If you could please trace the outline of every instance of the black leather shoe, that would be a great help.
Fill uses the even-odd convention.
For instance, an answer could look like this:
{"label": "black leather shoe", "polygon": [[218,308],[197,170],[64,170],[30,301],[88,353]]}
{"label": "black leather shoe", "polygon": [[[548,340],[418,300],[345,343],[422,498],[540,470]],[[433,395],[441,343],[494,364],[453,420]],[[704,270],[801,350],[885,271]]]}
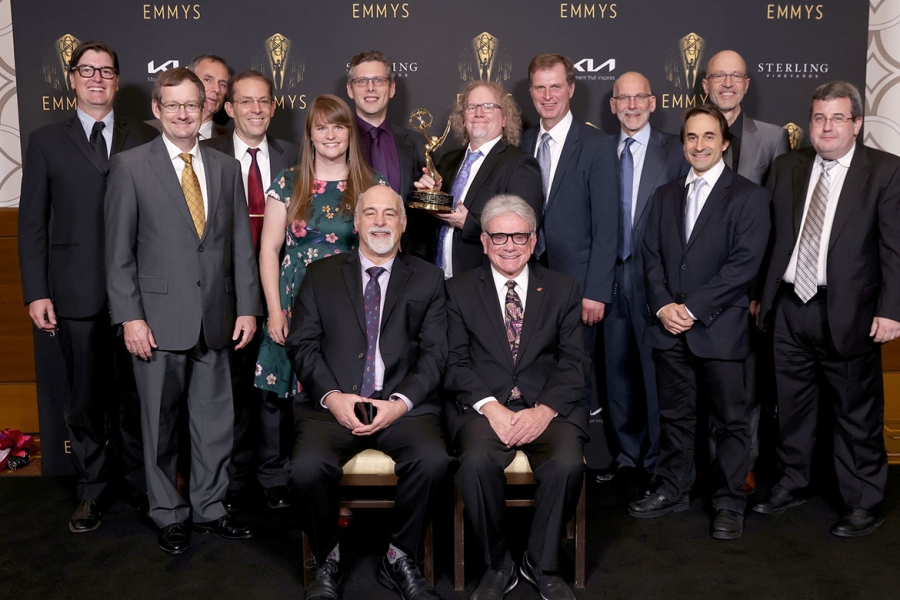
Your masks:
{"label": "black leather shoe", "polygon": [[228,513],[233,513],[242,511],[245,507],[244,499],[242,490],[228,490],[223,500],[223,505]]}
{"label": "black leather shoe", "polygon": [[340,597],[338,591],[343,575],[338,562],[328,557],[322,564],[317,566],[315,579],[310,585],[306,594],[306,600],[336,600]]}
{"label": "black leather shoe", "polygon": [[74,533],[83,533],[93,531],[97,529],[101,522],[102,514],[95,500],[82,500],[78,505],[72,515],[69,524],[70,531]]}
{"label": "black leather shoe", "polygon": [[440,596],[423,576],[412,558],[408,556],[401,557],[391,564],[385,555],[376,574],[379,583],[390,589],[397,591],[403,600],[441,600]]}
{"label": "black leather shoe", "polygon": [[831,528],[831,534],[840,537],[860,537],[868,535],[883,523],[884,519],[876,514],[872,511],[860,508],[855,508],[850,510]]}
{"label": "black leather shoe", "polygon": [[287,508],[291,507],[290,496],[290,492],[286,486],[277,486],[266,490],[267,506],[272,509]]}
{"label": "black leather shoe", "polygon": [[509,570],[488,569],[485,573],[474,592],[468,600],[500,600],[516,586],[518,582],[518,577],[515,566],[510,560]]}
{"label": "black leather shoe", "polygon": [[218,533],[222,537],[226,539],[248,539],[253,537],[252,529],[228,514],[213,521],[205,522],[194,522],[192,526],[196,530],[203,533],[210,532]]}
{"label": "black leather shoe", "polygon": [[614,462],[610,467],[598,471],[596,475],[596,482],[602,484],[612,482],[616,478],[620,471],[621,467],[618,463]]}
{"label": "black leather shoe", "polygon": [[752,507],[752,511],[762,514],[780,514],[793,507],[799,506],[805,503],[806,499],[787,489],[779,484],[772,488],[763,500]]}
{"label": "black leather shoe", "polygon": [[180,554],[187,550],[190,544],[190,533],[185,523],[174,523],[166,526],[161,529],[158,534],[158,546],[165,552],[169,554]]}
{"label": "black leather shoe", "polygon": [[627,510],[630,516],[638,518],[653,518],[661,516],[670,512],[682,512],[689,509],[689,499],[687,493],[680,499],[672,500],[659,493],[655,493],[629,504]]}
{"label": "black leather shoe", "polygon": [[537,588],[543,600],[576,600],[572,591],[562,578],[554,573],[542,572],[531,561],[526,553],[523,558],[522,564],[520,570],[521,575],[528,581]]}
{"label": "black leather shoe", "polygon": [[712,538],[720,540],[732,540],[740,538],[743,533],[743,514],[738,512],[726,509],[720,509],[715,511],[715,516],[711,528],[711,534]]}

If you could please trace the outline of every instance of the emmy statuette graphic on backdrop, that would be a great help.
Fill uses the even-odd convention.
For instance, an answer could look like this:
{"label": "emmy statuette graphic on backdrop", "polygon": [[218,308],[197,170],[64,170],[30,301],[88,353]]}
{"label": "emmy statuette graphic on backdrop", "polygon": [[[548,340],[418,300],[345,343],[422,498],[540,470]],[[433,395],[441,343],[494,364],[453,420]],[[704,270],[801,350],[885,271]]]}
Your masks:
{"label": "emmy statuette graphic on backdrop", "polygon": [[[426,109],[420,108],[415,110],[410,114],[409,125],[414,129],[421,132],[425,138],[424,156],[428,173],[438,186],[442,178],[435,168],[432,155],[445,141],[452,125],[449,120],[441,137],[428,135],[428,128],[433,124],[433,115]],[[413,200],[407,206],[435,212],[452,212],[454,208],[454,200],[452,196],[437,189],[416,191],[412,195]]]}

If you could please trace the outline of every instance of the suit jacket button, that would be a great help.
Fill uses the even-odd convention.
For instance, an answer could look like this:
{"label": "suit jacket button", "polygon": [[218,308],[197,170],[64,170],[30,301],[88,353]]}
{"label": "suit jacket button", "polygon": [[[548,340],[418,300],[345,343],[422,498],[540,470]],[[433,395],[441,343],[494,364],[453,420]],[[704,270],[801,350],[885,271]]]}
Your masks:
{"label": "suit jacket button", "polygon": [[680,266],[682,271],[686,271],[687,270],[687,266],[688,265],[684,264]]}
{"label": "suit jacket button", "polygon": [[196,287],[201,287],[201,281],[198,280],[196,284],[198,286]]}
{"label": "suit jacket button", "polygon": [[363,359],[365,357],[365,353],[359,353],[358,356],[359,359]]}
{"label": "suit jacket button", "polygon": [[359,387],[358,385],[353,385],[351,389],[352,389],[353,392],[358,391]]}
{"label": "suit jacket button", "polygon": [[202,245],[198,247],[198,251],[201,252],[205,251],[204,250],[204,248]]}

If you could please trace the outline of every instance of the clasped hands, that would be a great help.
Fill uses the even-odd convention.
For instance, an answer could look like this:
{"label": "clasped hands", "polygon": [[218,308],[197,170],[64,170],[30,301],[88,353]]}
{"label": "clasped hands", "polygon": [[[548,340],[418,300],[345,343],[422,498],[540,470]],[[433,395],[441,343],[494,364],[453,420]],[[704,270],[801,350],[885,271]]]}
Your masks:
{"label": "clasped hands", "polygon": [[694,321],[683,304],[671,303],[662,307],[659,312],[658,316],[662,322],[666,330],[675,335],[678,335],[687,331],[693,326]]}
{"label": "clasped hands", "polygon": [[[326,395],[322,403],[332,414],[340,424],[351,431],[353,435],[366,436],[377,432],[385,428],[409,411],[406,404],[403,400],[389,401],[364,398],[355,394],[347,394],[339,392],[333,392]],[[356,416],[354,409],[356,402],[372,402],[378,412],[370,425],[363,425]]]}
{"label": "clasped hands", "polygon": [[481,406],[481,410],[502,443],[509,447],[515,447],[530,443],[543,433],[556,414],[553,409],[545,405],[540,405],[519,411],[513,411],[496,401],[490,401]]}

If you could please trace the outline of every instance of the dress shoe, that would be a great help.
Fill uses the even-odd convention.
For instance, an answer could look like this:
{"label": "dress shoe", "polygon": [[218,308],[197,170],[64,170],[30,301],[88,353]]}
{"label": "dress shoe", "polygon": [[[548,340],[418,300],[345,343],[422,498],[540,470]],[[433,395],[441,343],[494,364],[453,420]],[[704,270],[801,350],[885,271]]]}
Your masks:
{"label": "dress shoe", "polygon": [[217,533],[222,537],[226,539],[248,539],[253,537],[252,529],[235,518],[229,515],[224,515],[218,519],[207,522],[194,522],[192,526],[196,530],[200,532],[212,532]]}
{"label": "dress shoe", "polygon": [[518,577],[515,566],[511,561],[508,569],[488,569],[485,573],[474,592],[468,600],[500,600],[516,586],[518,582]]}
{"label": "dress shoe", "polygon": [[712,538],[720,540],[732,540],[740,538],[743,533],[743,514],[738,512],[727,509],[717,509],[711,528],[711,534]]}
{"label": "dress shoe", "polygon": [[139,490],[131,489],[125,493],[124,498],[127,507],[133,510],[138,511],[143,514],[149,514],[149,501],[147,493],[138,491]]}
{"label": "dress shoe", "polygon": [[637,501],[630,503],[627,510],[630,516],[638,518],[653,518],[661,516],[670,512],[682,512],[689,509],[689,498],[686,493],[681,499],[672,500],[658,492]]}
{"label": "dress shoe", "polygon": [[339,597],[338,591],[343,575],[338,562],[331,558],[327,558],[323,563],[317,566],[315,579],[310,585],[306,594],[306,600],[337,600]]}
{"label": "dress shoe", "polygon": [[440,596],[422,575],[415,562],[410,556],[404,556],[398,559],[391,565],[386,554],[376,574],[379,583],[390,589],[397,591],[403,600],[441,600]]}
{"label": "dress shoe", "polygon": [[228,513],[234,513],[242,511],[245,507],[245,504],[242,490],[228,490],[223,500],[223,505]]}
{"label": "dress shoe", "polygon": [[165,552],[169,554],[180,554],[187,550],[190,544],[190,533],[185,523],[179,522],[165,526],[158,532],[158,546]]}
{"label": "dress shoe", "polygon": [[763,500],[752,507],[752,511],[762,514],[780,514],[793,507],[799,506],[805,503],[806,499],[792,491],[778,484],[770,490],[768,494]]}
{"label": "dress shoe", "polygon": [[83,533],[96,530],[100,526],[102,514],[95,500],[82,500],[78,505],[72,515],[69,524],[70,531],[74,533]]}
{"label": "dress shoe", "polygon": [[597,471],[596,478],[596,482],[602,484],[612,482],[620,472],[621,466],[619,463],[614,462],[612,465],[604,469]]}
{"label": "dress shoe", "polygon": [[884,519],[876,514],[872,511],[860,508],[855,508],[848,511],[831,529],[831,534],[840,537],[860,537],[868,535],[883,523]]}
{"label": "dress shoe", "polygon": [[540,571],[532,562],[526,553],[523,558],[522,564],[520,568],[521,575],[528,581],[537,588],[543,600],[576,600],[573,592],[561,577],[554,573]]}
{"label": "dress shoe", "polygon": [[290,492],[286,486],[277,486],[267,489],[265,492],[268,507],[273,509],[288,508],[291,506],[290,497]]}

